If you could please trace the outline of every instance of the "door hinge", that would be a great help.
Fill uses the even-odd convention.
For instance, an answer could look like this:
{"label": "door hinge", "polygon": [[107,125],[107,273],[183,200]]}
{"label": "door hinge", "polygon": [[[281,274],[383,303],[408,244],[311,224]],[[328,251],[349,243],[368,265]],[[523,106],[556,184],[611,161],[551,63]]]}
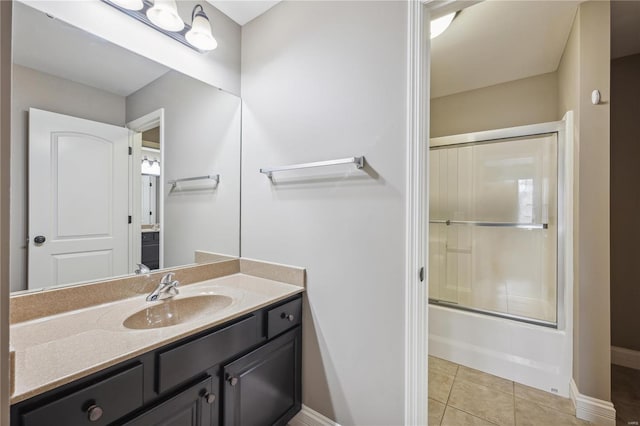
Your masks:
{"label": "door hinge", "polygon": [[128,217],[128,224],[131,224],[132,222],[132,217],[130,214]]}
{"label": "door hinge", "polygon": [[132,147],[128,147],[128,155],[132,155]]}
{"label": "door hinge", "polygon": [[424,269],[426,268],[422,267],[421,267],[419,271],[419,278],[422,283],[424,280],[424,271],[425,273]]}

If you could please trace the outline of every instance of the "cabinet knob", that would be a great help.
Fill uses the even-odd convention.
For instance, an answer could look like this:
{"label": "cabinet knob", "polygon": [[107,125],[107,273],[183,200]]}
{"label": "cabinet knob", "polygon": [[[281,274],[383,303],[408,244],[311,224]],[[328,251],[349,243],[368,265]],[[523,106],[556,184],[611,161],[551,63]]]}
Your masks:
{"label": "cabinet knob", "polygon": [[208,404],[212,404],[214,403],[216,399],[216,395],[211,393],[207,393],[204,397],[205,397],[205,399]]}
{"label": "cabinet knob", "polygon": [[231,386],[236,386],[238,382],[238,378],[236,377],[232,377],[228,379],[228,383],[229,382]]}
{"label": "cabinet knob", "polygon": [[293,314],[287,314],[283,312],[281,315],[282,320],[283,319],[286,319],[291,322],[293,322],[295,318]]}
{"label": "cabinet knob", "polygon": [[95,404],[90,406],[87,410],[88,416],[89,421],[94,422],[98,421],[102,416],[103,414],[103,409]]}

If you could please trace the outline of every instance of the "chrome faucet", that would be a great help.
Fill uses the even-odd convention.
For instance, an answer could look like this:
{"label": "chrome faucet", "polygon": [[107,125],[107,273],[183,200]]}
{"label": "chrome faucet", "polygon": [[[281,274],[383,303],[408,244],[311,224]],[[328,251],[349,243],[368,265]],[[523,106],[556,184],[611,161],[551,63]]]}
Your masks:
{"label": "chrome faucet", "polygon": [[179,293],[178,287],[179,281],[173,279],[175,274],[170,272],[164,275],[161,280],[157,288],[150,294],[146,298],[147,301],[156,301],[160,299],[161,294],[167,295],[162,298],[169,298],[173,297]]}

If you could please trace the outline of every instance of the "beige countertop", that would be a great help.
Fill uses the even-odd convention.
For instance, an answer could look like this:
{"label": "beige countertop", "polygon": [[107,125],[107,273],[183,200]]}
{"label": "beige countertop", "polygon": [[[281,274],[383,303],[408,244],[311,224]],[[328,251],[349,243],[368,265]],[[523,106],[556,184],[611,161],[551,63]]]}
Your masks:
{"label": "beige countertop", "polygon": [[232,304],[220,310],[202,315],[185,323],[162,328],[143,330],[126,329],[122,324],[127,317],[158,302],[147,302],[142,295],[17,323],[11,326],[11,345],[15,351],[15,390],[11,398],[11,404],[19,402],[167,344],[241,316],[255,310],[304,291],[303,287],[241,273],[237,273],[180,287],[180,294],[173,299],[216,294],[229,296],[233,299]]}

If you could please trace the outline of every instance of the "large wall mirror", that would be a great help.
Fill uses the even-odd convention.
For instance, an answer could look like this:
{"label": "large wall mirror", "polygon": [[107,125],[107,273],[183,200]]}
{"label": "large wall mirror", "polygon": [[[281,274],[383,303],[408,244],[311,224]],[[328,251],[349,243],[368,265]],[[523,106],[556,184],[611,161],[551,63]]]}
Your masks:
{"label": "large wall mirror", "polygon": [[141,263],[153,270],[194,263],[196,251],[239,257],[241,121],[241,103],[240,98],[161,65],[49,16],[17,1],[14,6],[11,168],[11,290],[15,292],[98,280],[135,273]]}

